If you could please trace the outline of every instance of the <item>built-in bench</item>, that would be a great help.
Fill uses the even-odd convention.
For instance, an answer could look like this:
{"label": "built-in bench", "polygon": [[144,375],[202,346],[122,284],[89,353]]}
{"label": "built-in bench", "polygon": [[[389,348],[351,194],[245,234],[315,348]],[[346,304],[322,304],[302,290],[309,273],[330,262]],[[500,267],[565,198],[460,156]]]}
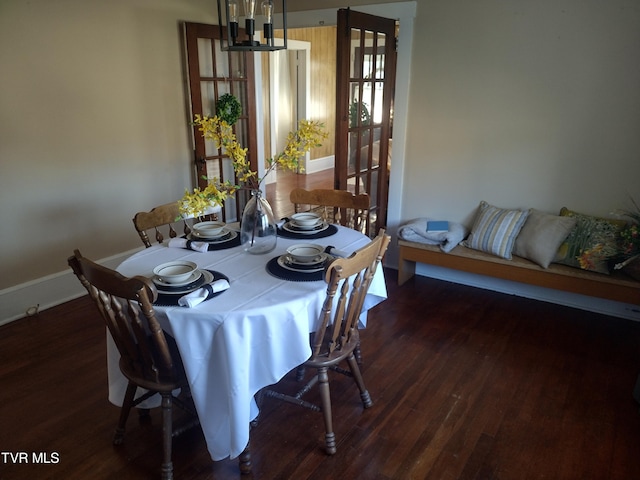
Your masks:
{"label": "built-in bench", "polygon": [[398,282],[400,286],[415,275],[416,263],[422,263],[539,286],[636,305],[640,305],[640,282],[635,280],[620,272],[615,272],[609,275],[587,271],[559,264],[551,264],[547,270],[524,258],[513,256],[512,260],[504,259],[459,245],[447,254],[438,247],[399,239],[399,261]]}

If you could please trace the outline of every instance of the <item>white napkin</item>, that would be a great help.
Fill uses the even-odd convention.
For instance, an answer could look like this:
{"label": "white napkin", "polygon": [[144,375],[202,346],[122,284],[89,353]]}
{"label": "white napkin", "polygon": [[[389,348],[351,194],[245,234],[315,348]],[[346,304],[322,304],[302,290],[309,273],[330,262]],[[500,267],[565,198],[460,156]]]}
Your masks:
{"label": "white napkin", "polygon": [[171,239],[168,243],[168,247],[177,248],[185,248],[189,249],[203,253],[207,253],[209,244],[206,242],[197,242],[188,240],[184,238],[180,238],[176,237]]}
{"label": "white napkin", "polygon": [[346,258],[350,256],[350,253],[343,251],[339,250],[332,246],[327,246],[325,249],[325,253],[327,253],[335,257],[339,257]]}
{"label": "white napkin", "polygon": [[197,290],[183,296],[178,301],[178,305],[191,308],[196,306],[208,299],[214,294],[228,289],[230,285],[226,279],[220,279],[205,285]]}
{"label": "white napkin", "polygon": [[288,217],[284,217],[278,222],[277,223],[277,228],[278,228],[282,229],[285,223],[286,223],[290,220]]}

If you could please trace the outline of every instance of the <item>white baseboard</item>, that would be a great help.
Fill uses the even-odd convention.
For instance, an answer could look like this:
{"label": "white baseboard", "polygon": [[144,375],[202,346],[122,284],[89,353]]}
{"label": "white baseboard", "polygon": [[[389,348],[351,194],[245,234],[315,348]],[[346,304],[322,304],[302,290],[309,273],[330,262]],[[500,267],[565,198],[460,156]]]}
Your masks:
{"label": "white baseboard", "polygon": [[[324,157],[312,160],[307,163],[305,168],[303,174],[310,174],[319,172],[325,170],[329,169],[333,169],[335,164],[335,156],[331,155],[331,156]],[[273,171],[265,177],[264,182],[265,184],[269,184],[273,183],[277,181],[277,172]]]}
{"label": "white baseboard", "polygon": [[[32,316],[41,311],[79,297],[87,293],[71,270],[69,269],[64,271],[49,275],[1,290],[0,291],[0,325],[28,316]],[[115,268],[123,261],[141,248],[129,251],[97,261],[97,262],[110,268]]]}
{"label": "white baseboard", "polygon": [[618,302],[577,294],[500,279],[451,269],[417,263],[416,268],[416,274],[429,277],[461,284],[548,302],[602,314],[636,321],[640,321],[640,306]]}
{"label": "white baseboard", "polygon": [[333,169],[335,164],[335,156],[331,155],[331,156],[324,157],[308,161],[304,172],[306,174],[316,173],[328,169]]}

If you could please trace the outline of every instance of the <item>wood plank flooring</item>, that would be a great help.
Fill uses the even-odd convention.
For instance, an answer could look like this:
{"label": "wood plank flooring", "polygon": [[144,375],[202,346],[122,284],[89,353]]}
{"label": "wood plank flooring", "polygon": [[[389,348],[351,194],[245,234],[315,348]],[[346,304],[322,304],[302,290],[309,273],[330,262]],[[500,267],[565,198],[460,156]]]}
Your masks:
{"label": "wood plank flooring", "polygon": [[[640,445],[640,415],[631,394],[639,369],[640,327],[638,323],[425,278],[416,278],[398,288],[395,270],[385,270],[390,298],[371,311],[368,327],[362,333],[365,378],[375,406],[363,412],[356,389],[348,380],[335,375],[332,393],[338,448],[336,456],[326,456],[322,448],[323,429],[321,415],[271,400],[264,407],[258,427],[252,432],[253,474],[246,479],[629,479],[638,478],[638,449]],[[159,412],[153,411],[150,422],[142,423],[135,415],[130,418],[124,444],[115,448],[110,442],[119,411],[106,400],[105,330],[86,296],[0,328],[0,452],[27,452],[29,463],[12,463],[7,453],[0,456],[0,480],[63,479],[158,479],[161,453]],[[176,479],[240,479],[236,459],[212,463],[198,428],[174,440],[174,462]],[[33,464],[33,452],[43,452],[57,463]],[[294,379],[284,378],[283,388],[293,387]]]}

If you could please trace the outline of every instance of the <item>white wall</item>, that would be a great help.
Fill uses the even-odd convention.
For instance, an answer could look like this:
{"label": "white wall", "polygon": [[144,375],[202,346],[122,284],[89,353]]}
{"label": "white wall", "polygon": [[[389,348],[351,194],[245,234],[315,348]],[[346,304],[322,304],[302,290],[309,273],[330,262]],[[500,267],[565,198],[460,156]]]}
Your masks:
{"label": "white wall", "polygon": [[[401,220],[430,216],[470,224],[480,199],[505,207],[533,207],[553,213],[565,206],[584,213],[607,216],[617,208],[631,208],[629,195],[640,201],[640,2],[625,0],[537,0],[434,0],[419,2],[413,49],[408,127],[403,179]],[[640,310],[635,306],[564,293],[421,265],[416,273],[433,277],[557,303],[640,321]]]}
{"label": "white wall", "polygon": [[[215,0],[1,0],[0,5],[0,259],[0,323],[19,314],[32,305],[45,306],[71,293],[62,287],[61,272],[68,271],[66,259],[76,247],[91,258],[104,259],[142,246],[130,220],[137,211],[175,200],[192,184],[191,151],[182,67],[180,20],[215,23]],[[34,288],[39,282],[47,288]]]}
{"label": "white wall", "polygon": [[408,139],[406,150],[402,214],[404,219],[425,216],[468,222],[480,199],[505,207],[533,207],[555,213],[563,206],[590,214],[607,215],[616,208],[629,207],[629,193],[640,201],[640,2],[625,0],[452,0],[419,1],[413,52]]}
{"label": "white wall", "polygon": [[130,220],[136,212],[179,198],[191,182],[191,154],[183,80],[179,20],[212,22],[215,1],[211,0],[60,0],[1,0],[0,7],[0,215],[2,226],[0,230],[0,289],[67,269],[66,259],[77,246],[90,258],[103,258],[141,245]]}

